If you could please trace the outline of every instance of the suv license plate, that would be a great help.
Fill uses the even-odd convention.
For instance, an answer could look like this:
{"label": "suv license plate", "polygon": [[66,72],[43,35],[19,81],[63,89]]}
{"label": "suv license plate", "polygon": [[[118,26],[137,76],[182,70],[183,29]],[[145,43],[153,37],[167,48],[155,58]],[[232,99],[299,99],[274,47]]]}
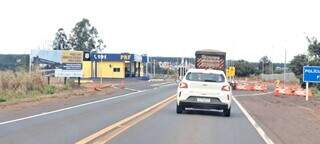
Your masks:
{"label": "suv license plate", "polygon": [[208,98],[197,98],[197,102],[199,102],[210,103],[210,99]]}

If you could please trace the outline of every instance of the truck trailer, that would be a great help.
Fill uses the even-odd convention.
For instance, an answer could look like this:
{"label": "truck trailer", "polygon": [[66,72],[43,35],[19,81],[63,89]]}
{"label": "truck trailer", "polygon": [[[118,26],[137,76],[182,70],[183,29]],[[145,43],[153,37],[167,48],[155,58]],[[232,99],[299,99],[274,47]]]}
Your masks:
{"label": "truck trailer", "polygon": [[[195,68],[198,69],[211,69],[224,71],[225,74],[226,72],[226,52],[210,49],[203,49],[205,50],[200,50],[196,51],[195,56]],[[228,80],[232,88],[235,89],[237,84],[235,80],[230,78]]]}
{"label": "truck trailer", "polygon": [[200,50],[196,51],[195,56],[195,68],[200,69],[210,69],[221,70],[225,72],[226,66],[226,53],[221,51],[209,49],[203,49],[205,50]]}

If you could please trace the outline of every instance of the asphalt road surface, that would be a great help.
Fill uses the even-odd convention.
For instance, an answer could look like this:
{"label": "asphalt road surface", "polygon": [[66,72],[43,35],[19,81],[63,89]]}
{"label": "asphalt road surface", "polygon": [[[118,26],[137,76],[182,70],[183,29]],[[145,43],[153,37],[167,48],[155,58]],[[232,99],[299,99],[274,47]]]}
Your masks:
{"label": "asphalt road surface", "polygon": [[[7,116],[11,119],[6,118],[6,113],[0,113],[0,143],[7,144],[23,143],[24,144],[41,144],[74,143],[116,122],[134,114],[153,105],[158,102],[175,94],[176,89],[176,85],[167,85],[154,88],[142,89],[141,87],[137,92],[129,91],[112,95],[98,101],[91,102],[84,104],[71,107],[59,109],[52,112],[43,112],[36,114],[31,114],[26,119],[26,115]],[[265,143],[251,124],[235,103],[233,103],[231,117],[224,117],[221,113],[217,112],[190,111],[183,114],[176,114],[175,109],[175,102],[169,103],[169,105],[120,134],[108,143],[121,144],[135,143],[138,144],[146,143],[151,144],[184,144],[195,143],[204,144],[208,143],[223,144],[227,143],[242,144],[256,144]],[[234,95],[246,96],[247,92],[236,92],[235,90]],[[28,111],[28,109],[24,109],[23,111]]]}

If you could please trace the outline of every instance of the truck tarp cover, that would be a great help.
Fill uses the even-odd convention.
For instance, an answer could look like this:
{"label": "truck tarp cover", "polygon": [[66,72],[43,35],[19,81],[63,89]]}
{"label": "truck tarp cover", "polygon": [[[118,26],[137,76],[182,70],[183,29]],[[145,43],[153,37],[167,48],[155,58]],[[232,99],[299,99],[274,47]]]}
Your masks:
{"label": "truck tarp cover", "polygon": [[225,68],[225,63],[226,53],[224,52],[219,51],[215,50],[207,49],[209,50],[200,50],[196,52],[196,68],[203,69],[215,69],[224,70]]}

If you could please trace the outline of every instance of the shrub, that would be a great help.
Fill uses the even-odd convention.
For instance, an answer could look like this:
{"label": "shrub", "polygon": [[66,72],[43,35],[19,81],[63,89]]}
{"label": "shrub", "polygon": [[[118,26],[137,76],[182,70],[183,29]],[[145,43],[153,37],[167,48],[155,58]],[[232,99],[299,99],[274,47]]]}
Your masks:
{"label": "shrub", "polygon": [[6,99],[0,97],[0,103],[3,102],[7,101],[6,100]]}
{"label": "shrub", "polygon": [[44,93],[47,94],[54,94],[56,89],[56,87],[51,85],[46,85],[44,88]]}

